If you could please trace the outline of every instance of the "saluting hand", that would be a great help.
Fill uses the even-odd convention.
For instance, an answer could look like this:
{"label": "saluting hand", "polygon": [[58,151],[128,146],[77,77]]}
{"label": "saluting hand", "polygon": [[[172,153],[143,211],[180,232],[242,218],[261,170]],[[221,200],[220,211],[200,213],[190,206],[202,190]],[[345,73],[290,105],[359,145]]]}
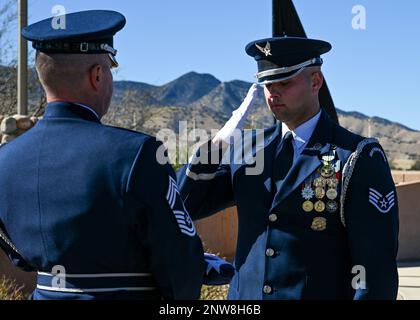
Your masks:
{"label": "saluting hand", "polygon": [[215,136],[212,141],[215,145],[221,142],[230,143],[230,137],[234,135],[235,130],[242,129],[248,115],[254,104],[255,99],[258,94],[258,84],[253,84],[250,88],[246,96],[241,105],[237,109],[233,111],[231,117],[220,131]]}

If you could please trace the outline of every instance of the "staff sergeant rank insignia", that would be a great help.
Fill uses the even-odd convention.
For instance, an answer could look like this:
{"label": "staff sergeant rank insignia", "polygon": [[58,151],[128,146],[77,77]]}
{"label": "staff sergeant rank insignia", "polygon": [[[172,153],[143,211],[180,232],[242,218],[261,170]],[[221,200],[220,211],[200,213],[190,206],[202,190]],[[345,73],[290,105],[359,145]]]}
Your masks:
{"label": "staff sergeant rank insignia", "polygon": [[392,208],[395,204],[395,192],[393,191],[390,192],[386,195],[385,196],[376,190],[372,188],[369,188],[369,202],[375,206],[381,213],[388,213]]}

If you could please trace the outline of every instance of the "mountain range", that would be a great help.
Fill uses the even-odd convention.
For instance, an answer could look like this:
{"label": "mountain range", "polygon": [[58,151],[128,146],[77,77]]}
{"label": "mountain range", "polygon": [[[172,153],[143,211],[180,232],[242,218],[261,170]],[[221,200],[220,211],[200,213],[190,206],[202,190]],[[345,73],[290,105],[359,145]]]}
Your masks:
{"label": "mountain range", "polygon": [[[222,82],[212,75],[189,72],[174,80],[161,86],[157,86],[141,82],[127,81],[114,81],[114,93],[109,112],[103,119],[104,123],[156,135],[164,128],[172,129],[177,135],[180,130],[180,121],[187,121],[187,129],[204,129],[208,131],[220,129],[230,117],[232,113],[241,103],[247,93],[251,83],[238,80]],[[398,123],[378,117],[369,117],[359,112],[347,112],[337,109],[340,124],[347,129],[360,135],[378,138],[395,168],[409,169],[415,161],[420,160],[420,131],[416,131]],[[0,66],[0,115],[15,113],[16,95],[16,69]],[[266,105],[262,93],[259,93],[245,126],[256,128],[265,128],[273,125],[273,118]],[[45,100],[34,70],[32,68],[29,73],[29,110],[31,114],[42,115]]]}
{"label": "mountain range", "polygon": [[[116,81],[114,85],[114,96],[110,110],[104,121],[111,124],[155,134],[162,128],[169,128],[179,133],[179,121],[188,121],[188,128],[219,129],[230,118],[232,111],[238,107],[246,95],[251,83],[238,80],[227,82],[221,82],[212,75],[190,72],[162,86],[155,86],[145,83],[126,81]],[[337,109],[340,124],[347,129],[360,135],[378,138],[391,161],[398,163],[401,168],[408,167],[416,160],[420,160],[420,131],[416,131],[398,123],[378,117],[369,117],[359,112],[348,112]],[[273,118],[268,110],[262,92],[256,99],[253,109],[248,118],[247,127],[264,128],[273,125]]]}

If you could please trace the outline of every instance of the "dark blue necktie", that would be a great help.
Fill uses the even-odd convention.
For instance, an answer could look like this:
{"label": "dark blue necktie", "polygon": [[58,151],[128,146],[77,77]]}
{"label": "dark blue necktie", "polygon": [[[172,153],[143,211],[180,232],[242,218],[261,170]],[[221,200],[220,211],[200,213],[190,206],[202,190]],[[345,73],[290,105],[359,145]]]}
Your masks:
{"label": "dark blue necktie", "polygon": [[288,131],[284,136],[279,145],[276,153],[277,155],[274,160],[273,167],[273,173],[272,178],[273,184],[273,193],[277,192],[276,185],[277,182],[284,179],[290,170],[293,164],[294,153],[294,149],[292,144],[293,136],[291,131]]}

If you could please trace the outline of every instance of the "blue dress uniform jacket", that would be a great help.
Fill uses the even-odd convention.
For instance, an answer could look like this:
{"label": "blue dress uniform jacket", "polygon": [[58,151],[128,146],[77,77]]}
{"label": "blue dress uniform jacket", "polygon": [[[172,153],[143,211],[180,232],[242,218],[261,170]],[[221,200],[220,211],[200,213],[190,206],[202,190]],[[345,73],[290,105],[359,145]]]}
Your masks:
{"label": "blue dress uniform jacket", "polygon": [[[305,148],[297,159],[284,179],[277,184],[277,190],[271,191],[271,177],[277,145],[281,138],[281,124],[263,131],[264,145],[259,150],[256,143],[247,149],[254,157],[261,151],[264,156],[262,174],[250,175],[245,170],[257,166],[246,162],[232,161],[232,154],[229,163],[212,164],[210,160],[219,150],[212,149],[210,142],[201,147],[192,161],[178,172],[181,194],[189,211],[193,214],[193,220],[206,217],[232,205],[236,205],[238,214],[238,235],[235,262],[236,272],[230,285],[228,299],[396,299],[398,280],[396,261],[398,241],[398,207],[395,188],[388,163],[381,147],[375,139],[364,139],[335,124],[323,110],[314,132]],[[303,188],[319,177],[325,156],[333,162],[339,178],[337,189],[337,207],[321,212],[314,211],[306,212],[303,208]],[[199,159],[208,159],[208,164],[195,162]],[[244,150],[248,142],[243,142]]]}
{"label": "blue dress uniform jacket", "polygon": [[179,196],[172,167],[158,163],[156,153],[161,144],[148,135],[128,130],[102,125],[93,112],[81,106],[68,103],[52,103],[47,106],[44,118],[33,129],[0,149],[0,180],[3,187],[0,193],[0,226],[14,244],[22,258],[11,250],[7,252],[14,263],[24,268],[38,271],[38,284],[32,299],[195,299],[199,297],[204,273],[203,249],[200,240]]}

